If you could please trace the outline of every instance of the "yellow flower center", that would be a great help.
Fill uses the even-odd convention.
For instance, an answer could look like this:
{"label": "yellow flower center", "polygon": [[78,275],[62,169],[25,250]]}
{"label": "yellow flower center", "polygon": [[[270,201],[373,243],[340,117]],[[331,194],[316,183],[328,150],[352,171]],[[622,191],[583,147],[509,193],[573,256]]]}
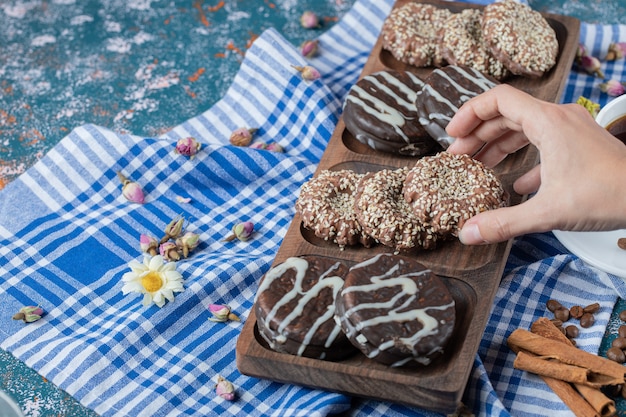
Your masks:
{"label": "yellow flower center", "polygon": [[160,273],[155,271],[151,271],[145,275],[141,280],[142,284],[146,291],[151,293],[157,291],[162,288],[163,284],[163,280]]}

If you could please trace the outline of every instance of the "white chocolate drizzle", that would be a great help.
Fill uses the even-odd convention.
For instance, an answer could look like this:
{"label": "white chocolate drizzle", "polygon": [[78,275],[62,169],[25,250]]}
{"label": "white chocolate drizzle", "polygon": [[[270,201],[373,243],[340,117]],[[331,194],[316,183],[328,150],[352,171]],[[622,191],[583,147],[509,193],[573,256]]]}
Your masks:
{"label": "white chocolate drizzle", "polygon": [[[288,340],[284,330],[294,321],[303,315],[305,306],[319,295],[321,291],[327,288],[332,288],[333,301],[342,288],[344,282],[342,277],[334,275],[341,263],[337,262],[321,274],[318,281],[309,290],[305,291],[302,286],[308,267],[308,263],[305,259],[297,257],[290,257],[281,264],[268,271],[257,292],[257,300],[261,293],[268,290],[273,282],[278,279],[289,269],[295,269],[296,273],[293,287],[277,302],[267,314],[265,321],[267,330],[272,333],[273,339],[278,343],[284,343]],[[309,345],[313,337],[321,326],[328,321],[334,321],[335,303],[331,302],[327,307],[325,312],[317,317],[306,333],[297,351],[297,355],[301,356]],[[279,309],[294,300],[298,301],[291,311],[280,323],[275,331],[268,326],[273,320]],[[341,333],[341,328],[336,324],[324,344],[324,348],[329,348]],[[275,347],[272,341],[266,338],[271,348]]]}
{"label": "white chocolate drizzle", "polygon": [[[401,129],[409,119],[398,109],[402,107],[410,111],[416,112],[414,104],[417,92],[412,89],[396,77],[386,71],[382,71],[366,77],[367,79],[376,89],[381,91],[394,100],[397,106],[390,105],[366,91],[362,87],[357,84],[352,87],[351,92],[346,98],[346,102],[350,101],[365,112],[381,122],[390,126],[406,143],[410,143],[410,139]],[[412,74],[409,74],[411,80],[421,87],[424,83]],[[402,95],[393,90],[390,85],[395,86]],[[379,76],[387,82],[387,85],[377,78]]]}
{"label": "white chocolate drizzle", "polygon": [[[445,305],[437,306],[430,306],[403,311],[420,297],[419,289],[413,277],[428,275],[432,271],[426,270],[397,275],[400,264],[396,264],[383,274],[371,277],[371,283],[360,285],[352,285],[343,289],[342,294],[353,292],[376,292],[384,288],[401,287],[402,291],[398,291],[396,295],[388,300],[379,302],[361,303],[352,307],[345,312],[345,318],[349,317],[357,311],[369,309],[387,311],[386,315],[377,316],[367,320],[359,320],[350,332],[358,342],[364,345],[368,343],[367,338],[363,335],[362,330],[369,327],[391,322],[401,323],[417,320],[422,324],[422,328],[414,334],[409,337],[400,338],[394,337],[378,345],[366,355],[370,358],[374,358],[384,351],[400,344],[412,351],[412,356],[391,365],[392,366],[400,366],[408,361],[413,360],[426,364],[430,362],[429,356],[435,352],[431,352],[425,355],[417,352],[415,348],[423,338],[438,333],[440,324],[438,319],[430,315],[429,311],[436,310],[443,311],[454,307],[454,300]],[[362,268],[367,268],[385,254],[380,254],[352,267],[351,271]],[[402,297],[407,297],[401,304],[396,305]]]}

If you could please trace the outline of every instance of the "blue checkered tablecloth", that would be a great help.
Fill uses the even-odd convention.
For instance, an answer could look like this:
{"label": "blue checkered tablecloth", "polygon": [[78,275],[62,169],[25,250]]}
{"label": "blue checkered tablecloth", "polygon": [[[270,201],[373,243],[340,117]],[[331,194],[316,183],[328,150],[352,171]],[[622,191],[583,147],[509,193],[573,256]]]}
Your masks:
{"label": "blue checkered tablecloth", "polygon": [[[208,303],[227,304],[245,321],[250,311],[258,282],[270,266],[294,214],[294,203],[300,187],[313,173],[338,120],[345,95],[359,75],[393,1],[358,0],[341,21],[319,38],[321,54],[310,61],[323,75],[320,80],[305,82],[290,65],[306,65],[298,50],[273,29],[262,34],[250,48],[230,89],[215,106],[155,139],[121,134],[93,125],[78,126],[34,166],[0,192],[0,346],[102,416],[196,416],[282,415],[322,416],[336,414],[382,416],[429,416],[428,411],[252,378],[239,373],[235,364],[235,344],[243,323],[209,321]],[[596,353],[617,297],[626,295],[624,281],[587,266],[563,247],[551,233],[524,236],[514,242],[463,400],[477,415],[572,415],[541,379],[513,369],[514,356],[505,343],[508,333],[546,315],[545,301],[553,298],[569,305],[600,302],[595,324],[578,338],[578,347]],[[141,295],[122,295],[122,275],[129,270],[128,261],[142,259],[137,243],[141,233],[160,236],[167,222],[181,214],[187,219],[187,230],[200,234],[201,246],[187,259],[176,264],[184,279],[185,290],[162,308],[141,306]],[[582,24],[581,40],[594,55],[601,56],[611,41],[626,40],[626,27]],[[573,102],[581,95],[603,104],[609,99],[596,88],[600,80],[578,71],[571,71],[562,102]],[[228,145],[231,132],[241,126],[258,128],[254,140],[279,143],[287,150],[284,154]],[[145,205],[130,204],[122,196],[117,170],[140,184],[147,195]],[[234,224],[247,219],[256,225],[256,234],[248,242],[223,242]],[[42,320],[26,325],[10,318],[21,306],[39,304],[47,311]],[[196,157],[191,159],[172,152],[177,139],[193,135],[204,145]],[[214,394],[218,374],[235,384],[238,399],[230,403]],[[607,78],[626,79],[623,60],[602,64]],[[179,203],[177,196],[192,198],[189,204]]]}

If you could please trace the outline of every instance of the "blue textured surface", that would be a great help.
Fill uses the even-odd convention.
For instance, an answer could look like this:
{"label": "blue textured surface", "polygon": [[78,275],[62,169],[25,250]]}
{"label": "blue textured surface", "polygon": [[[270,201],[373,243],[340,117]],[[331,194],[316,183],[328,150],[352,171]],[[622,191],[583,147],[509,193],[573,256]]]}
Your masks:
{"label": "blue textured surface", "polygon": [[[207,4],[200,1],[173,2],[142,0],[101,2],[93,1],[54,0],[48,3],[19,1],[5,2],[0,5],[0,45],[6,48],[0,56],[0,176],[3,182],[11,181],[50,149],[73,128],[86,123],[94,123],[121,132],[131,132],[138,135],[156,136],[168,131],[171,127],[207,109],[220,98],[229,86],[249,42],[267,27],[275,27],[295,44],[324,30],[303,31],[296,21],[303,10],[311,8],[328,17],[326,29],[352,2],[291,2],[245,1]],[[18,398],[27,415],[37,416],[68,415],[94,415],[3,351],[0,364],[3,368],[2,387]],[[66,271],[77,270],[78,265],[67,266]]]}

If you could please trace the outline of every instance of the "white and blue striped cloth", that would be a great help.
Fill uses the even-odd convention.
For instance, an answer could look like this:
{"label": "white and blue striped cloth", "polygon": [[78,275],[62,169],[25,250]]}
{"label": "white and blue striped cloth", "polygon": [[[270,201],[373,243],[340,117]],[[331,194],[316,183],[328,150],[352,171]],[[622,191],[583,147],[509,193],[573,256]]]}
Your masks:
{"label": "white and blue striped cloth", "polygon": [[[343,98],[360,73],[393,1],[358,0],[344,18],[320,38],[321,55],[310,62],[324,75],[320,80],[306,83],[290,65],[305,65],[300,53],[273,29],[262,34],[248,51],[231,88],[217,105],[156,139],[119,134],[91,124],[76,128],[39,162],[0,192],[0,345],[101,416],[238,416],[242,415],[307,416],[344,415],[395,416],[436,415],[428,411],[247,377],[238,372],[235,362],[235,347],[242,323],[211,323],[207,304],[227,304],[245,321],[250,311],[259,279],[271,264],[294,213],[294,203],[301,184],[312,175],[339,118]],[[514,243],[464,398],[464,403],[478,415],[572,415],[541,379],[513,369],[513,354],[505,344],[508,333],[517,328],[528,328],[535,319],[546,315],[545,302],[552,297],[568,305],[601,302],[595,325],[578,339],[579,347],[596,353],[618,295],[626,296],[625,282],[585,266],[549,233],[525,236]],[[185,290],[163,308],[142,306],[140,295],[121,295],[122,277],[130,260],[141,260],[137,242],[141,233],[160,236],[165,225],[180,213],[188,220],[188,230],[199,233],[202,245],[177,267],[185,279]],[[626,41],[626,26],[582,25],[581,40],[596,57],[613,41]],[[608,98],[597,89],[598,79],[572,70],[562,102],[574,102],[581,94],[604,105]],[[238,127],[257,127],[256,140],[278,142],[286,149],[286,154],[229,146],[228,137]],[[145,205],[129,204],[122,196],[116,172],[121,170],[147,192]],[[236,222],[248,220],[256,224],[256,234],[248,242],[222,242]],[[26,325],[10,318],[24,305],[40,304],[47,312],[42,320]],[[192,135],[204,144],[193,160],[173,153],[177,139]],[[218,374],[235,384],[238,399],[229,403],[214,394]],[[618,79],[625,74],[623,60],[604,64],[605,76]],[[178,203],[176,196],[191,197],[191,204]]]}

